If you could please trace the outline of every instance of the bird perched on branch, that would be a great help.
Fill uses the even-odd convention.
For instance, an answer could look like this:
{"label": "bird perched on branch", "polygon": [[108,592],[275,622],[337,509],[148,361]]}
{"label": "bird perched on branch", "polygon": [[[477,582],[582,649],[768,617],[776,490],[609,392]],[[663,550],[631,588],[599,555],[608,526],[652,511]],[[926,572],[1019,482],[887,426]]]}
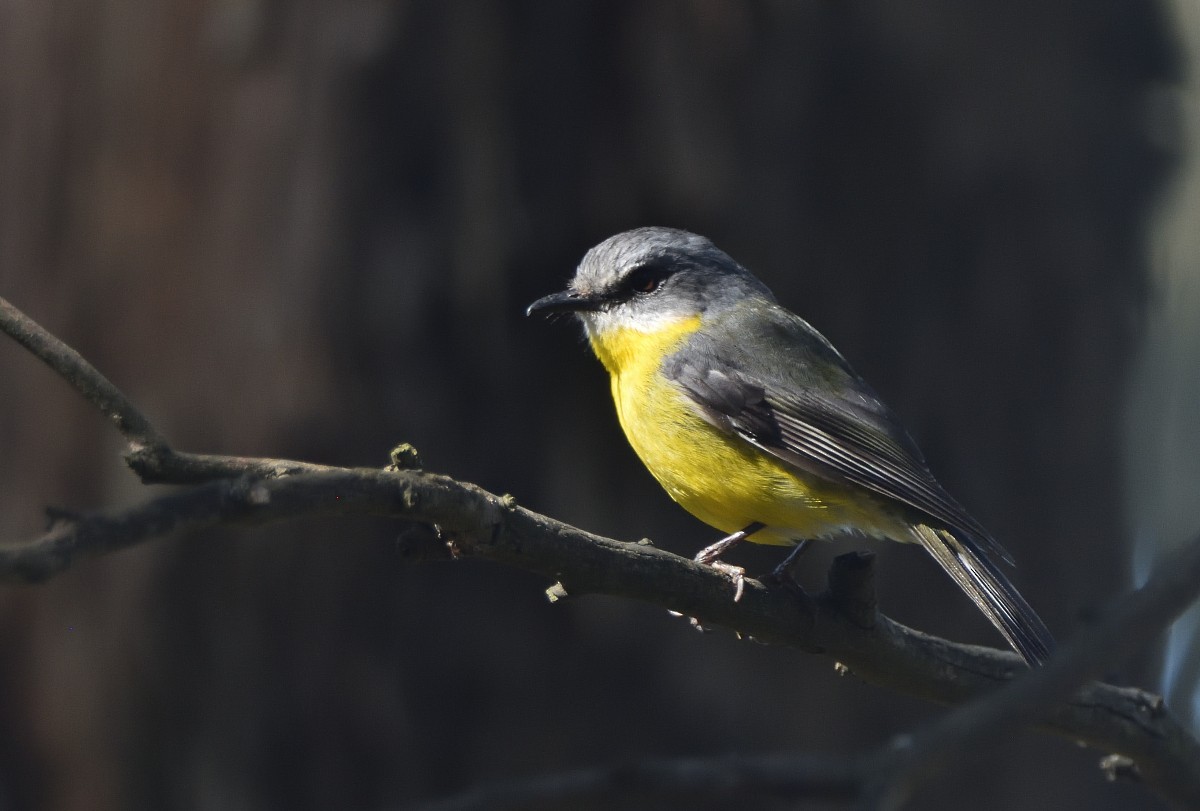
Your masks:
{"label": "bird perched on branch", "polygon": [[935,480],[917,447],[893,413],[826,338],[801,318],[781,306],[763,283],[702,235],[650,226],[615,235],[587,251],[567,289],[534,301],[526,313],[574,313],[582,322],[593,350],[609,373],[620,424],[636,453],[673,499],[702,521],[728,534],[695,557],[730,574],[740,590],[744,571],[719,561],[720,555],[741,540],[797,547],[775,571],[783,577],[808,541],[854,532],[923,546],[1030,665],[1043,663],[1055,645],[1045,625],[992,560],[1012,558]]}

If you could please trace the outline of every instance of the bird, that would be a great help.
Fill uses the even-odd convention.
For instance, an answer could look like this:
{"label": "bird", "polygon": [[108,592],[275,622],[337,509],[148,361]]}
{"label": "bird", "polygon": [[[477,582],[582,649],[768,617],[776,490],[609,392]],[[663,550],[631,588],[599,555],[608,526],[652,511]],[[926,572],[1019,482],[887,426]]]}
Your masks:
{"label": "bird", "polygon": [[720,561],[721,555],[741,541],[795,547],[774,572],[785,575],[808,543],[852,534],[922,545],[1030,666],[1044,664],[1056,645],[1048,628],[1001,570],[995,558],[1012,565],[1012,556],[941,486],[899,418],[818,330],[781,305],[763,282],[703,236],[670,227],[641,227],[608,237],[585,253],[566,289],[533,301],[525,314],[574,314],[582,324],[592,350],[608,373],[619,422],[632,449],[673,500],[697,518],[726,535],[697,554],[695,559],[732,575],[740,598],[744,570]]}

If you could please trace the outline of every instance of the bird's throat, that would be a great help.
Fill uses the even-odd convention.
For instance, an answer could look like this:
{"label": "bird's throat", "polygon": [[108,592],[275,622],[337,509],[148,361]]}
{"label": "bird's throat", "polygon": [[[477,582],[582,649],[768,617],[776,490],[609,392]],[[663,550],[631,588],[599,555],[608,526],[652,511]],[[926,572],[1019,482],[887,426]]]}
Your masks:
{"label": "bird's throat", "polygon": [[646,331],[626,326],[611,326],[605,329],[588,329],[588,336],[593,351],[613,378],[629,374],[645,373],[657,368],[661,361],[682,341],[700,327],[701,321],[697,314],[661,323],[653,331]]}

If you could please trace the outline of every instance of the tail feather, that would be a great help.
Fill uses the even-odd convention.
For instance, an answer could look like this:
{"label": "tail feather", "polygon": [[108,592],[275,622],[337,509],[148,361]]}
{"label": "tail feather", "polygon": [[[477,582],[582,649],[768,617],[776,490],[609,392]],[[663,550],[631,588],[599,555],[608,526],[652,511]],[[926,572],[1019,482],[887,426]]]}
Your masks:
{"label": "tail feather", "polygon": [[968,538],[960,538],[947,531],[923,525],[913,526],[914,536],[972,600],[1013,647],[1031,666],[1043,664],[1055,647],[1053,637],[1043,622],[996,565]]}

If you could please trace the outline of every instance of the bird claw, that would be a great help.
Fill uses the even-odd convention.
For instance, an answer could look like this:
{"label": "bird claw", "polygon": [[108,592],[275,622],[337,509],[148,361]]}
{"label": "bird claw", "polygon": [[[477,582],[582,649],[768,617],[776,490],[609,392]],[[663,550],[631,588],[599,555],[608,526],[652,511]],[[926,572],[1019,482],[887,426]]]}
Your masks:
{"label": "bird claw", "polygon": [[[703,633],[707,633],[708,631],[696,617],[686,617],[690,625],[697,631]],[[680,618],[686,616],[680,612],[672,610],[668,610],[669,616]]]}
{"label": "bird claw", "polygon": [[[703,550],[695,556],[694,561],[708,566],[728,577],[734,586],[734,602],[740,602],[745,592],[745,568],[720,561],[716,557],[749,534],[762,528],[761,524],[753,524],[739,532],[727,537]],[[688,617],[689,622],[697,631],[708,632],[696,617]],[[684,617],[682,613],[674,611],[668,611],[672,617]]]}
{"label": "bird claw", "polygon": [[[710,561],[707,565],[727,576],[735,586],[734,602],[739,602],[744,594],[745,584],[745,568],[718,561]],[[696,617],[687,617],[690,624],[698,631],[704,633],[708,631]],[[682,613],[670,610],[669,614],[674,617],[684,617]]]}
{"label": "bird claw", "polygon": [[745,582],[745,568],[726,563],[715,559],[708,564],[713,568],[729,577],[735,587],[734,602],[739,602],[744,594]]}

